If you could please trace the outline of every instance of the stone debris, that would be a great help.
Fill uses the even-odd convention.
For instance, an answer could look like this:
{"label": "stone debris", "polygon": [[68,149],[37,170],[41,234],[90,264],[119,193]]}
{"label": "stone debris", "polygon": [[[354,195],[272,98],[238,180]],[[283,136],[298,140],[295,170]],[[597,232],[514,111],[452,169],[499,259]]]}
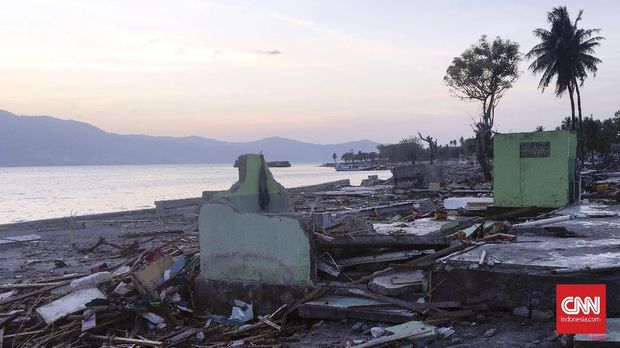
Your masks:
{"label": "stone debris", "polygon": [[[521,323],[536,321],[539,326],[553,321],[552,285],[557,275],[591,280],[594,273],[612,289],[618,289],[613,273],[618,271],[613,246],[620,244],[609,224],[617,223],[620,195],[620,175],[592,171],[591,184],[583,187],[590,201],[561,210],[530,207],[494,208],[489,183],[484,183],[471,164],[443,163],[440,169],[409,168],[399,173],[398,183],[370,176],[361,188],[350,188],[347,181],[286,190],[275,181],[261,155],[245,155],[238,160],[240,177],[229,191],[205,192],[200,198],[157,203],[161,219],[171,221],[157,229],[136,229],[142,222],[108,224],[116,233],[86,235],[88,227],[76,233],[84,237],[62,252],[39,255],[40,238],[24,241],[19,267],[4,275],[7,281],[0,285],[0,334],[6,346],[153,346],[160,347],[325,346],[375,347],[405,342],[421,346],[462,345],[479,346],[505,338],[516,330],[500,328],[502,314]],[[526,344],[550,342],[550,331],[528,338]],[[608,297],[608,312],[617,312],[618,300]],[[571,342],[572,337],[554,335],[552,341]],[[572,251],[588,247],[590,259]],[[59,231],[58,220],[50,231]],[[579,215],[579,219],[558,218]],[[580,344],[589,338],[577,337]]]}

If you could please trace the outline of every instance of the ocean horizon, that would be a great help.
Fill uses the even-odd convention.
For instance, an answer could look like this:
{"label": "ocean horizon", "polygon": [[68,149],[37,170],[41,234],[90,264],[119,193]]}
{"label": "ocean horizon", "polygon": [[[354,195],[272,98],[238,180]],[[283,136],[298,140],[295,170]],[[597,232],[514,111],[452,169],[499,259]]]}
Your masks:
{"label": "ocean horizon", "polygon": [[[228,189],[238,179],[238,170],[230,163],[225,164],[193,164],[123,165],[61,166],[0,167],[0,192],[2,196],[0,203],[0,224],[70,216],[154,208],[154,201],[161,200],[200,197],[203,191]],[[320,163],[293,163],[291,168],[271,168],[274,178],[286,187],[297,187],[350,178],[352,185],[359,185],[361,180],[371,175],[378,175],[382,180],[391,177],[390,171],[336,172],[334,168],[320,167]]]}

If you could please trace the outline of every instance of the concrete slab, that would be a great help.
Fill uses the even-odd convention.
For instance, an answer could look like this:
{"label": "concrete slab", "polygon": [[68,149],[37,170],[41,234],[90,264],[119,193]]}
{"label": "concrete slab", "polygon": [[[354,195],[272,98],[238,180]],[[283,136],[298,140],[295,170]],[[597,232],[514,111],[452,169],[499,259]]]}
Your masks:
{"label": "concrete slab", "polygon": [[395,335],[403,335],[407,333],[416,334],[420,335],[416,335],[415,339],[421,339],[425,338],[434,337],[437,335],[437,328],[434,326],[426,324],[420,321],[411,321],[405,323],[389,327],[386,328],[386,331],[390,332]]}
{"label": "concrete slab", "polygon": [[425,272],[418,270],[414,271],[404,271],[382,276],[376,277],[369,283],[369,289],[377,293],[389,296],[399,296],[407,294],[422,292],[425,287]]}
{"label": "concrete slab", "polygon": [[454,217],[449,217],[449,220],[436,220],[432,218],[423,218],[410,222],[379,223],[372,224],[377,234],[388,235],[397,235],[401,234],[418,235],[420,236],[439,231],[446,226],[450,226],[451,224],[455,224],[456,220]]}
{"label": "concrete slab", "polygon": [[606,321],[607,327],[607,331],[606,335],[593,335],[579,334],[575,335],[574,340],[574,348],[587,348],[620,347],[620,318],[607,318]]}
{"label": "concrete slab", "polygon": [[91,288],[87,289],[79,290],[40,307],[35,310],[44,319],[47,324],[52,324],[57,320],[67,315],[85,308],[85,305],[89,302],[95,299],[106,299],[105,295],[99,290],[96,288]]}
{"label": "concrete slab", "polygon": [[298,307],[298,313],[301,318],[338,320],[353,319],[375,321],[398,323],[407,322],[416,319],[416,315],[409,310],[397,307],[384,302],[372,299],[350,296],[330,295],[326,295],[322,297],[305,303]]}
{"label": "concrete slab", "polygon": [[199,226],[200,232],[200,241],[201,277],[207,279],[249,281],[255,281],[276,284],[311,284],[311,265],[310,240],[299,220],[291,217],[236,212],[231,207],[215,203],[206,203],[201,209]]}
{"label": "concrete slab", "polygon": [[[445,279],[444,283],[434,291],[434,297],[437,301],[448,299],[468,304],[487,303],[489,306],[510,309],[520,306],[545,310],[555,308],[555,283],[590,283],[594,282],[608,284],[608,313],[620,313],[620,218],[615,217],[577,219],[561,222],[543,227],[516,229],[511,230],[517,234],[517,242],[483,245],[463,253],[448,256],[438,261],[431,287]],[[545,228],[564,228],[580,237],[562,238],[552,236]],[[485,264],[479,265],[480,254],[486,250]],[[606,207],[612,211],[620,210],[618,205]]]}
{"label": "concrete slab", "polygon": [[239,165],[239,179],[228,191],[216,192],[212,196],[224,199],[234,206],[237,211],[244,212],[267,212],[272,213],[293,212],[288,196],[283,186],[276,181],[265,162],[262,155],[254,154],[246,154],[239,157],[238,161]]}
{"label": "concrete slab", "polygon": [[35,234],[27,234],[29,235],[24,235],[5,237],[0,237],[0,250],[3,250],[10,247],[17,246],[21,243],[39,240],[41,238],[39,235]]}
{"label": "concrete slab", "polygon": [[485,204],[489,205],[494,203],[494,199],[491,197],[452,197],[445,199],[443,203],[446,210],[453,210],[466,208],[470,204]]}

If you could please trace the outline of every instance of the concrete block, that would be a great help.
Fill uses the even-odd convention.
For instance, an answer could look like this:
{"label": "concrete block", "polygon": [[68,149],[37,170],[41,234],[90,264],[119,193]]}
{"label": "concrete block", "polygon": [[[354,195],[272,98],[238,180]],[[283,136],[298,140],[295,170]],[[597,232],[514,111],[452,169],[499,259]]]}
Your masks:
{"label": "concrete block", "polygon": [[514,315],[517,316],[525,318],[529,318],[530,314],[530,311],[528,307],[526,306],[519,306],[514,309],[513,312]]}
{"label": "concrete block", "polygon": [[573,201],[576,194],[575,185],[576,135],[568,131],[561,130],[556,131],[521,133],[497,134],[494,138],[494,190],[495,206],[500,207],[536,207],[559,208]]}
{"label": "concrete block", "polygon": [[224,199],[235,208],[238,212],[261,212],[278,213],[293,212],[292,208],[290,204],[288,195],[282,185],[275,181],[272,174],[266,164],[262,155],[252,154],[239,156],[239,179],[228,191],[218,192],[214,193],[214,197]]}
{"label": "concrete block", "polygon": [[423,271],[416,270],[416,271],[399,272],[383,276],[375,277],[369,284],[369,289],[377,293],[389,296],[397,296],[411,293],[422,292],[425,280],[425,276]]}
{"label": "concrete block", "polygon": [[299,220],[291,217],[236,212],[232,207],[215,203],[206,203],[201,209],[199,223],[201,256],[201,277],[208,279],[254,281],[277,284],[311,284],[311,267],[310,240]]}

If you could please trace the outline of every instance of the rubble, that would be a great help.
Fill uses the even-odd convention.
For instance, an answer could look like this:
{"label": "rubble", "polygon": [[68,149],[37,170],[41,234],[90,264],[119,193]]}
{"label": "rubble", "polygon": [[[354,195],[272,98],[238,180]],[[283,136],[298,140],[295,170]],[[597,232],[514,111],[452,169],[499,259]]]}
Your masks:
{"label": "rubble", "polygon": [[[439,187],[414,188],[370,178],[362,188],[348,188],[347,181],[287,190],[277,184],[260,156],[247,156],[239,162],[240,180],[228,191],[206,192],[201,198],[157,205],[166,212],[157,219],[132,219],[125,215],[121,221],[101,223],[100,234],[84,233],[98,223],[88,219],[90,227],[53,221],[54,229],[32,222],[18,227],[0,227],[0,233],[28,235],[35,225],[41,239],[64,244],[32,240],[2,257],[16,259],[1,273],[5,280],[0,286],[0,334],[6,346],[116,346],[127,345],[165,347],[289,346],[336,346],[373,347],[403,342],[440,345],[467,344],[474,346],[509,338],[526,323],[535,322],[524,340],[546,344],[553,328],[552,289],[557,280],[593,279],[608,284],[610,294],[617,291],[618,251],[614,249],[620,242],[614,232],[620,208],[611,201],[620,185],[612,174],[593,173],[588,202],[550,211],[526,207],[496,210],[489,205],[489,185],[477,180],[464,163],[444,163]],[[609,313],[618,313],[617,298],[608,298]],[[484,203],[484,209],[470,205],[471,201]],[[56,268],[55,259],[61,259],[67,265]],[[605,190],[598,186],[601,180],[608,180]],[[589,339],[576,336],[575,343]],[[26,260],[41,260],[26,265]]]}

